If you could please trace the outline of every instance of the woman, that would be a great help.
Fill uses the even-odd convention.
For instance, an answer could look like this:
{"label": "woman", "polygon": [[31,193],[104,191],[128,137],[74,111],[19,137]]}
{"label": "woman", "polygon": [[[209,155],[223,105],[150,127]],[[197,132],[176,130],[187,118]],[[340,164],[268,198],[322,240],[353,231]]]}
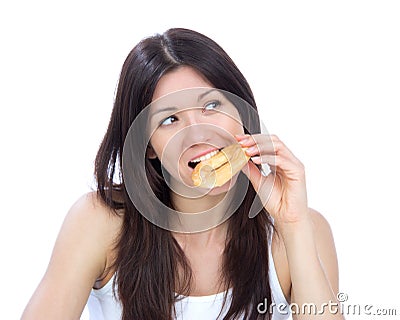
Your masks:
{"label": "woman", "polygon": [[[260,134],[259,123],[246,108],[236,106],[228,112],[218,112],[219,106],[229,105],[206,97],[201,108],[176,109],[176,104],[165,105],[169,111],[158,110],[157,102],[178,94],[180,100],[183,92],[205,88],[229,99],[229,93],[242,99],[256,112],[256,105],[248,83],[227,54],[214,42],[203,35],[187,29],[170,29],[163,34],[144,39],[129,54],[123,66],[109,126],[96,157],[95,170],[98,191],[83,196],[71,208],[60,231],[47,272],[30,301],[23,315],[22,319],[78,319],[87,302],[93,319],[217,319],[287,319],[291,309],[287,303],[324,305],[335,301],[338,290],[338,268],[333,239],[328,223],[321,215],[307,206],[306,184],[303,165],[276,136]],[[241,143],[251,161],[227,183],[200,194],[191,185],[190,175],[193,169],[188,164],[205,154],[234,142]],[[201,227],[188,233],[177,222],[162,224],[163,214],[154,209],[157,200],[168,208],[188,214],[210,210],[219,218],[211,223],[212,227]],[[133,146],[145,146],[144,167],[126,160],[123,167],[124,152],[133,145],[126,143],[131,128],[144,110],[150,111],[137,128],[147,129],[135,135]],[[341,315],[326,311],[315,314],[300,313],[292,317],[298,319],[342,319]],[[250,181],[237,208],[227,217],[225,212],[244,182]],[[144,177],[157,199],[136,186]],[[261,205],[252,219],[248,215],[257,199]],[[266,176],[260,171],[261,164],[270,165],[272,172]]]}

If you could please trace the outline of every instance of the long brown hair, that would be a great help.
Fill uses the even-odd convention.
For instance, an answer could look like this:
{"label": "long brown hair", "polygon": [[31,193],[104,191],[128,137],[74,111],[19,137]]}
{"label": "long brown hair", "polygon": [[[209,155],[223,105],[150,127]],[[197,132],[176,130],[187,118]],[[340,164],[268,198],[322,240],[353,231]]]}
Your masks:
{"label": "long brown hair", "polygon": [[[242,74],[230,58],[219,45],[204,35],[188,29],[176,28],[143,40],[132,49],[123,65],[109,125],[95,160],[95,175],[97,182],[97,191],[103,201],[117,213],[121,208],[123,219],[123,224],[116,246],[118,254],[114,265],[116,276],[114,284],[123,307],[122,320],[138,319],[147,320],[161,319],[170,320],[177,300],[176,291],[187,296],[190,292],[192,273],[189,263],[183,251],[171,233],[149,222],[134,206],[127,193],[121,172],[124,141],[132,123],[141,111],[151,103],[153,94],[158,81],[166,73],[182,65],[193,67],[198,71],[216,88],[230,92],[238,96],[256,109],[256,104],[250,87]],[[244,201],[229,219],[226,245],[223,255],[222,280],[224,288],[232,288],[232,299],[228,312],[224,319],[235,319],[242,315],[246,319],[270,319],[270,314],[262,315],[257,312],[256,306],[265,299],[271,304],[271,292],[268,274],[268,240],[272,225],[268,213],[263,210],[253,219],[248,219],[248,212],[257,195],[250,183]],[[158,159],[146,159],[146,176],[157,197],[166,205],[170,205],[170,190],[160,174],[160,163]],[[238,110],[243,122],[247,124],[245,130],[252,134],[260,132],[259,119],[242,110]],[[177,274],[178,266],[183,270],[182,278]]]}

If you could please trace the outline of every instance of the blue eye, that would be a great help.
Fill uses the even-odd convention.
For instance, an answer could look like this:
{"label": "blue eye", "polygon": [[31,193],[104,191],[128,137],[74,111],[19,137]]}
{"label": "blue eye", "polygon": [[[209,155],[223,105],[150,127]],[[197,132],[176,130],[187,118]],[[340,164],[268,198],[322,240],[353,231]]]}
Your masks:
{"label": "blue eye", "polygon": [[161,122],[160,125],[166,125],[164,126],[170,125],[178,119],[174,116],[170,116],[168,117]]}
{"label": "blue eye", "polygon": [[204,105],[203,109],[203,113],[205,111],[213,110],[219,106],[221,105],[220,101],[211,101]]}

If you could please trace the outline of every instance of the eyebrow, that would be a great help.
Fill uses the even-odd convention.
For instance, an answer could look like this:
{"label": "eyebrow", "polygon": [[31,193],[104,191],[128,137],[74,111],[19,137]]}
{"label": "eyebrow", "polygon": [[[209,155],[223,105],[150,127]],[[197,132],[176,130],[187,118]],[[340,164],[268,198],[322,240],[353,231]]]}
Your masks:
{"label": "eyebrow", "polygon": [[[176,107],[166,107],[161,109],[160,109],[153,112],[150,116],[150,118],[152,118],[157,114],[170,111],[176,111],[179,109]],[[197,101],[199,101],[205,97],[207,95],[215,91],[218,91],[218,89],[214,88],[211,89],[199,95]]]}
{"label": "eyebrow", "polygon": [[218,89],[214,88],[211,89],[203,93],[198,96],[198,101],[199,101],[207,95],[213,92],[214,91],[218,91]]}
{"label": "eyebrow", "polygon": [[176,107],[165,107],[167,108],[163,108],[155,111],[150,115],[150,118],[154,117],[156,114],[164,112],[173,111],[175,111],[179,109]]}

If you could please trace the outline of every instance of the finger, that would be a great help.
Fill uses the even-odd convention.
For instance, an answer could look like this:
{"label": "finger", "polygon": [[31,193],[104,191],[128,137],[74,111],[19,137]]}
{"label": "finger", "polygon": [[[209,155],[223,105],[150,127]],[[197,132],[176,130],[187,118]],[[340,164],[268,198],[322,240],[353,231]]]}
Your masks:
{"label": "finger", "polygon": [[246,138],[250,136],[249,134],[236,134],[234,135],[237,140],[241,140]]}
{"label": "finger", "polygon": [[245,135],[235,135],[236,140],[244,147],[248,147],[254,145],[256,142],[254,138],[253,140],[253,136],[247,134]]}
{"label": "finger", "polygon": [[283,173],[296,172],[298,171],[301,172],[304,170],[302,164],[296,158],[292,158],[288,159],[286,157],[273,155],[264,155],[260,156],[255,156],[251,157],[252,162],[257,165],[266,164],[269,166],[272,172],[276,172],[277,168],[281,169]]}
{"label": "finger", "polygon": [[[254,164],[262,165],[263,164],[267,164],[271,172],[271,173],[275,174],[276,172],[276,165],[275,161],[276,157],[274,156],[264,156],[262,157],[258,156],[254,156],[256,157],[252,157],[251,159]],[[267,175],[265,173],[261,173],[265,176]]]}
{"label": "finger", "polygon": [[239,137],[238,141],[242,146],[243,147],[248,148],[246,152],[249,156],[253,156],[257,154],[274,154],[276,153],[276,149],[274,145],[274,143],[271,137],[273,137],[265,134],[257,134],[250,136],[250,135]]}
{"label": "finger", "polygon": [[242,171],[248,178],[252,184],[255,190],[258,191],[260,188],[263,176],[258,168],[255,164],[250,161],[242,168]]}
{"label": "finger", "polygon": [[256,140],[252,139],[252,136],[248,134],[243,134],[245,135],[235,135],[235,137],[239,144],[240,144],[244,147],[248,147],[254,145]]}
{"label": "finger", "polygon": [[250,161],[242,170],[250,181],[254,189],[257,193],[259,197],[260,202],[254,202],[249,212],[249,218],[252,218],[257,215],[260,211],[263,206],[268,209],[266,206],[269,198],[273,189],[275,178],[275,174],[272,172],[266,176],[263,175],[255,164]]}
{"label": "finger", "polygon": [[271,166],[275,166],[276,162],[276,156],[274,155],[263,155],[261,156],[255,156],[251,157],[251,160],[256,164],[267,164]]}
{"label": "finger", "polygon": [[[240,143],[247,147],[246,154],[252,157],[257,156],[274,155],[279,156],[293,162],[297,162],[298,160],[294,155],[280,139],[276,135],[272,135],[258,134],[259,135],[254,135],[239,142]],[[253,145],[251,141],[255,141],[255,145],[253,142]]]}
{"label": "finger", "polygon": [[251,156],[262,155],[275,155],[276,153],[276,151],[271,143],[265,143],[264,141],[264,143],[256,145],[256,144],[246,148],[245,151],[248,156],[253,157]]}
{"label": "finger", "polygon": [[255,164],[268,164],[273,172],[277,167],[284,171],[297,172],[295,171],[303,172],[303,165],[276,135],[256,134],[254,135],[243,135],[238,138],[242,139],[238,142],[245,146],[249,146],[245,151],[247,155],[251,157]]}

